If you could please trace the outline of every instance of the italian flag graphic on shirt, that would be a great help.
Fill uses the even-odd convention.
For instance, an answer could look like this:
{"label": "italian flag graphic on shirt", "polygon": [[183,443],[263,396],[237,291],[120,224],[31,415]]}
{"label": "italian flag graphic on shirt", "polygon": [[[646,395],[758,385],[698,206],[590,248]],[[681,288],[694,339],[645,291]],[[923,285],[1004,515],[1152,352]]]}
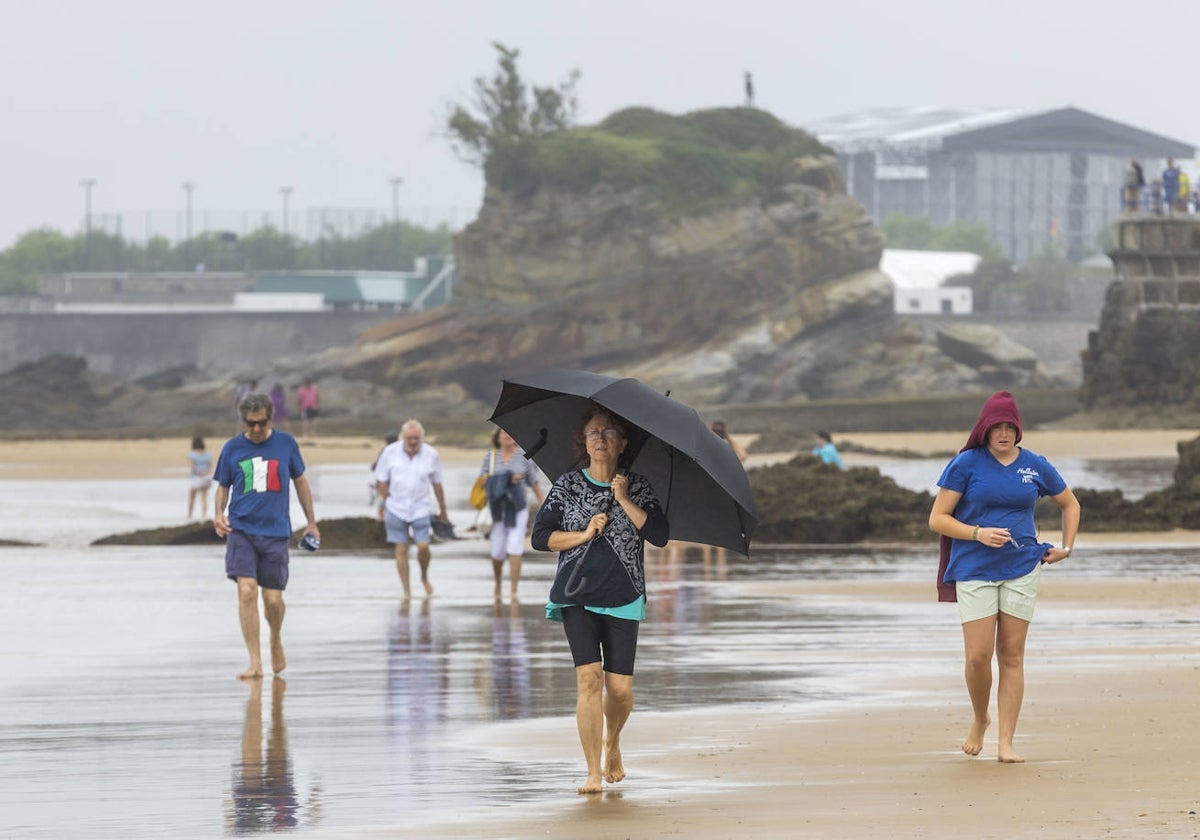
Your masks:
{"label": "italian flag graphic on shirt", "polygon": [[261,457],[240,461],[238,465],[242,471],[244,479],[243,493],[260,492],[279,492],[281,488],[278,467],[280,462],[276,459],[265,459]]}

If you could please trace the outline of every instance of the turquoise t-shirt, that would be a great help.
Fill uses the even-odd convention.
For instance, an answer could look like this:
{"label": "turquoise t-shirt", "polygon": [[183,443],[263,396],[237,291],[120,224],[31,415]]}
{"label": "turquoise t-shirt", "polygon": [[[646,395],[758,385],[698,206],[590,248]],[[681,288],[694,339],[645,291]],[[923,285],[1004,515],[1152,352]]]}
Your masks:
{"label": "turquoise t-shirt", "polygon": [[[616,607],[597,607],[585,606],[584,609],[592,612],[629,620],[641,621],[645,619],[645,609],[646,601],[645,596],[639,596],[635,601]],[[549,601],[546,605],[546,619],[562,622],[562,610],[566,605],[556,604]]]}

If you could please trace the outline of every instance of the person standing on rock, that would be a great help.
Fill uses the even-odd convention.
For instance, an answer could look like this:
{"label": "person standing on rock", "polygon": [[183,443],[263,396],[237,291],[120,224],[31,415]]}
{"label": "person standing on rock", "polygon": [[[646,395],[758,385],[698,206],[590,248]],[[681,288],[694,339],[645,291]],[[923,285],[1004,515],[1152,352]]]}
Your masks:
{"label": "person standing on rock", "polygon": [[[969,756],[979,755],[990,720],[989,710],[993,655],[998,663],[997,707],[999,716],[998,761],[1017,764],[1025,760],[1014,751],[1013,741],[1024,693],[1024,655],[1028,629],[1033,616],[1043,564],[1054,564],[1070,557],[1080,521],[1080,504],[1064,480],[1047,459],[1019,446],[1022,436],[1019,412],[1013,394],[1002,390],[987,400],[963,450],[947,465],[937,483],[939,488],[929,519],[929,528],[942,535],[942,551],[937,583],[940,601],[957,601],[965,647],[965,677],[974,717],[961,749]],[[1062,511],[1062,546],[1039,542],[1033,508],[1042,496],[1050,496]]]}
{"label": "person standing on rock", "polygon": [[252,393],[238,406],[245,431],[224,443],[213,477],[218,484],[215,500],[214,528],[218,536],[226,539],[226,575],[237,583],[239,619],[249,658],[249,666],[237,676],[242,680],[263,678],[260,640],[259,592],[270,631],[270,652],[273,673],[278,674],[287,666],[280,634],[285,612],[283,597],[289,574],[288,544],[291,536],[289,485],[295,483],[296,494],[306,518],[305,534],[320,539],[314,511],[312,494],[298,444],[290,434],[271,428],[273,404],[268,394]]}
{"label": "person standing on rock", "polygon": [[379,496],[384,499],[387,541],[395,546],[395,560],[405,599],[411,598],[408,556],[409,541],[417,543],[417,557],[423,586],[427,597],[434,593],[427,574],[431,558],[432,509],[431,492],[437,498],[439,519],[446,520],[447,514],[439,452],[424,440],[424,428],[418,420],[410,419],[402,425],[399,440],[385,447],[377,459],[374,473]]}

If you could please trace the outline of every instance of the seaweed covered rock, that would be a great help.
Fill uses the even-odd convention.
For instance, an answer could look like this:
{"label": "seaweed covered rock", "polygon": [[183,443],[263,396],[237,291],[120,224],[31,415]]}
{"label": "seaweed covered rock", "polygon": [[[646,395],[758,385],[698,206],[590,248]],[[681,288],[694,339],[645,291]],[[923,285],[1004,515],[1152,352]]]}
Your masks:
{"label": "seaweed covered rock", "polygon": [[1188,529],[1200,529],[1200,437],[1177,444],[1179,461],[1176,467],[1173,484],[1162,490],[1150,493],[1138,502],[1140,514],[1148,518],[1158,517],[1167,521],[1169,527]]}
{"label": "seaweed covered rock", "polygon": [[190,523],[186,525],[147,529],[111,535],[94,540],[91,545],[95,546],[112,545],[191,545],[220,544],[224,541],[216,535],[212,521],[196,523]]}
{"label": "seaweed covered rock", "polygon": [[857,467],[841,470],[809,455],[800,455],[787,462],[753,469],[748,474],[760,515],[754,541],[762,543],[847,543],[864,541],[887,542],[923,540],[932,541],[927,519],[934,499],[929,493],[907,490],[872,467]]}
{"label": "seaweed covered rock", "polygon": [[[362,516],[325,520],[320,520],[318,524],[321,534],[321,550],[342,551],[355,551],[372,549],[387,550],[386,533],[384,523],[375,518]],[[297,529],[293,535],[293,543],[298,542],[303,533],[303,529]]]}
{"label": "seaweed covered rock", "polygon": [[[346,518],[322,520],[318,522],[322,537],[322,549],[354,551],[373,549],[388,550],[383,523],[372,517],[352,517]],[[146,529],[103,537],[92,542],[94,546],[109,545],[190,545],[223,544],[223,540],[216,535],[212,521],[176,526]],[[292,543],[296,545],[303,533],[302,529],[294,531]]]}

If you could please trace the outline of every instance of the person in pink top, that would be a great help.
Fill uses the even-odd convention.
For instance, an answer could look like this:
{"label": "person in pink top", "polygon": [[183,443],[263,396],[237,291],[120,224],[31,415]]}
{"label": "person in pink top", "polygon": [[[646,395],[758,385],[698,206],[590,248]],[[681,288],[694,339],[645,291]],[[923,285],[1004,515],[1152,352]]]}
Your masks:
{"label": "person in pink top", "polygon": [[305,379],[303,385],[297,390],[296,399],[302,425],[302,435],[307,436],[313,436],[316,432],[316,425],[320,409],[319,390],[310,377]]}

